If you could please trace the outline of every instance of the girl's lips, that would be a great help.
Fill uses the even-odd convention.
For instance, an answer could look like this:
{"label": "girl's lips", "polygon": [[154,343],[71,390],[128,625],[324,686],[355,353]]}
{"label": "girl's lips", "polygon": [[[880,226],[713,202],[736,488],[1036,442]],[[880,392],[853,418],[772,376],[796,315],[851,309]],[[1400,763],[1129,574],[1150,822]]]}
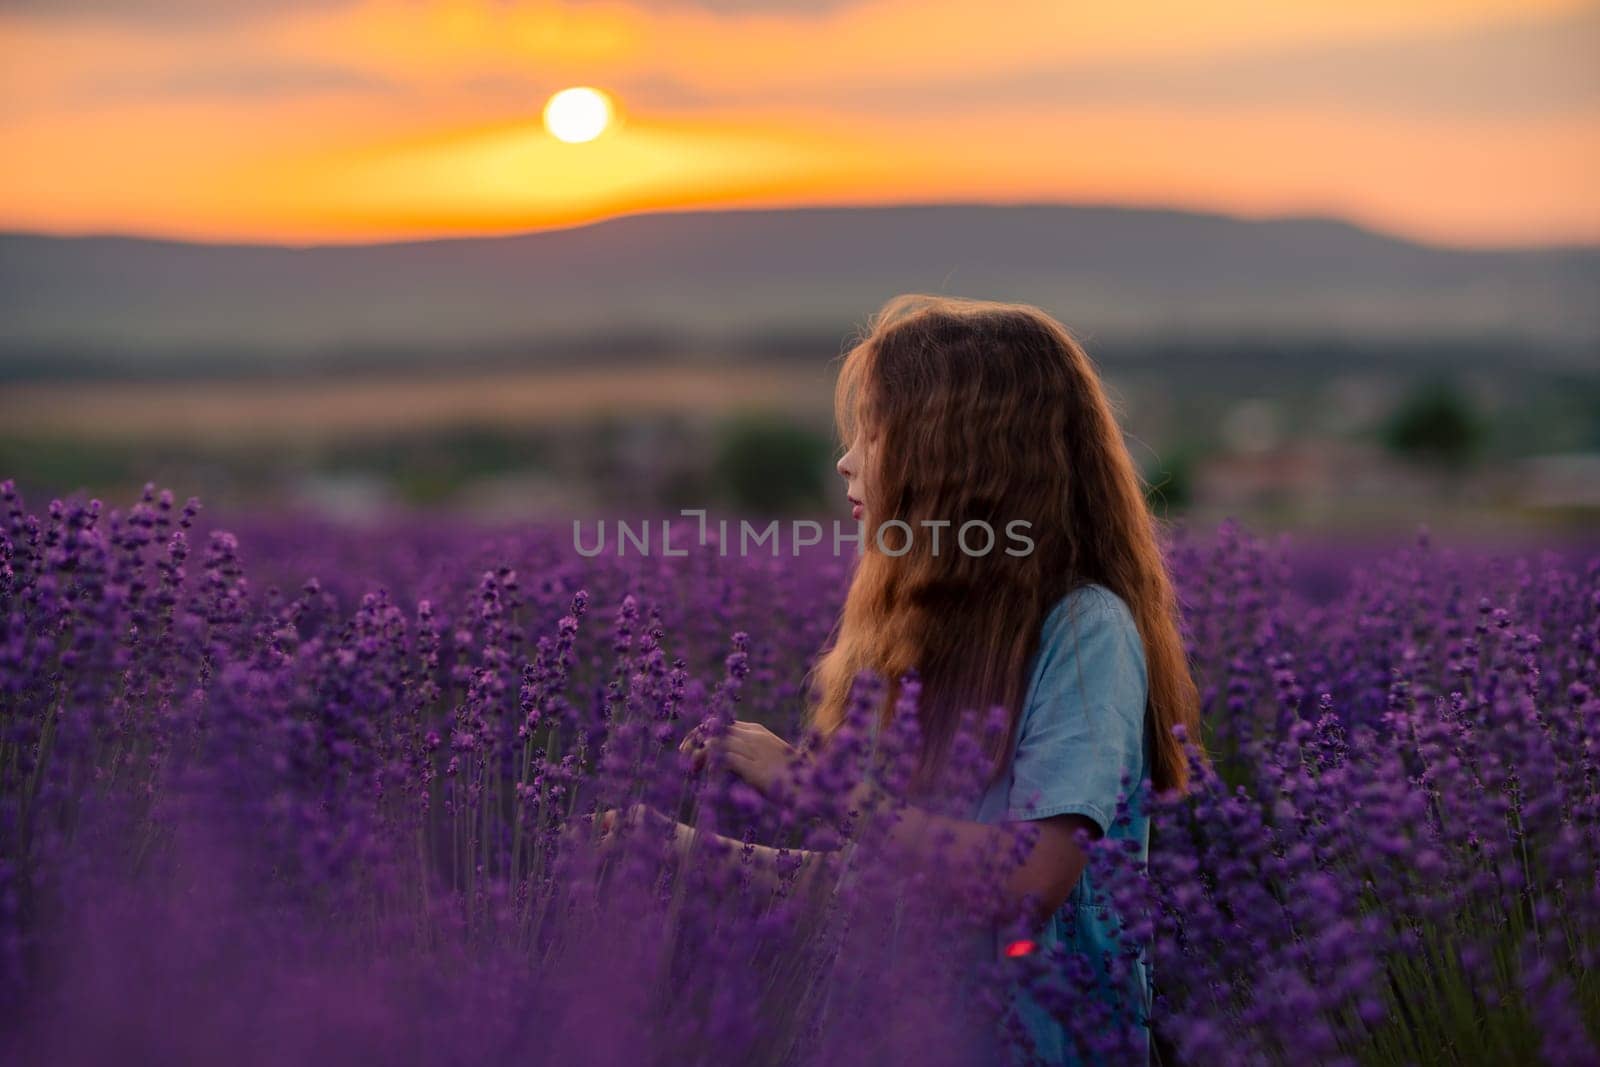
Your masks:
{"label": "girl's lips", "polygon": [[858,522],[862,517],[863,511],[863,505],[859,502],[852,500],[852,518]]}

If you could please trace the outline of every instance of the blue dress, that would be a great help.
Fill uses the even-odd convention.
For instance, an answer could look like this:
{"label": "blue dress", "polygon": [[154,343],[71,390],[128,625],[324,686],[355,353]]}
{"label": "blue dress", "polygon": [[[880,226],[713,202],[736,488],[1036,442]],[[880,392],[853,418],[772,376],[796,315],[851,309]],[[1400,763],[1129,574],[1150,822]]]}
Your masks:
{"label": "blue dress", "polygon": [[[1148,856],[1150,822],[1135,799],[1130,808],[1131,819],[1118,825],[1114,820],[1126,775],[1133,796],[1151,771],[1144,713],[1148,688],[1143,643],[1130,610],[1121,598],[1101,584],[1088,584],[1063,597],[1045,618],[1008,771],[980,799],[971,817],[982,823],[1035,819],[1072,812],[1092,819],[1109,838],[1136,841],[1130,848],[1141,864]],[[1147,947],[1141,946],[1131,982],[1114,989],[1103,960],[1132,946],[1116,937],[1118,919],[1109,901],[1098,895],[1087,870],[1063,905],[1048,921],[1036,939],[1040,953],[1059,945],[1090,960],[1094,976],[1082,993],[1110,1002],[1114,1011],[1149,1020],[1150,980]],[[1027,992],[1014,986],[1008,996],[1043,1063],[1082,1063],[1062,1025]],[[984,947],[1001,957],[997,932]],[[1143,1033],[1143,1063],[1149,1059],[1148,1029]]]}

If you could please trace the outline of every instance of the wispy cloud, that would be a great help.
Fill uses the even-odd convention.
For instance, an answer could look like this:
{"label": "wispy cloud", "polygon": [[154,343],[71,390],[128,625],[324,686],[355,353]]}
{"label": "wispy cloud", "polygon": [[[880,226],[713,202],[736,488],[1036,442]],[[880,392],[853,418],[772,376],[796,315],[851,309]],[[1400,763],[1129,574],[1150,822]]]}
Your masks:
{"label": "wispy cloud", "polygon": [[[726,94],[696,86],[671,73],[648,71],[636,74],[624,73],[603,79],[606,89],[635,109],[667,109],[682,111],[726,105],[730,102]],[[564,85],[549,78],[504,71],[465,76],[452,83],[451,88],[491,101],[533,106]]]}
{"label": "wispy cloud", "polygon": [[[790,14],[825,13],[837,9],[862,4],[869,0],[639,0],[637,6],[649,9],[670,10],[698,9],[721,15],[748,15],[777,13]],[[593,0],[578,0],[580,4]]]}
{"label": "wispy cloud", "polygon": [[283,63],[252,66],[224,65],[189,68],[148,75],[122,75],[92,79],[81,85],[77,98],[88,103],[178,98],[201,99],[267,99],[313,93],[363,93],[402,94],[410,91],[404,84],[372,72],[346,67]]}
{"label": "wispy cloud", "polygon": [[0,14],[20,14],[35,18],[61,21],[76,20],[95,20],[136,25],[152,24],[172,29],[186,25],[212,25],[251,20],[287,12],[348,7],[357,0],[0,0]]}
{"label": "wispy cloud", "polygon": [[[0,14],[20,14],[35,18],[60,20],[93,19],[135,24],[161,24],[167,26],[245,21],[287,12],[354,7],[360,0],[0,0]],[[843,8],[860,5],[870,0],[636,0],[635,7],[666,12],[696,10],[729,17],[778,14],[790,15],[825,14]],[[612,3],[616,0],[573,0],[577,6],[597,2]],[[500,6],[509,7],[517,0],[496,0]]]}
{"label": "wispy cloud", "polygon": [[[1057,63],[973,76],[930,77],[919,81],[874,82],[871,74],[844,82],[768,89],[756,85],[738,95],[742,103],[770,105],[825,102],[842,107],[904,113],[953,113],[1008,107],[1127,105],[1240,112],[1297,106],[1433,118],[1540,117],[1600,112],[1600,6],[1578,11],[1518,18],[1469,27],[1375,39],[1318,42],[1154,59]],[[723,103],[700,93],[701,101]]]}

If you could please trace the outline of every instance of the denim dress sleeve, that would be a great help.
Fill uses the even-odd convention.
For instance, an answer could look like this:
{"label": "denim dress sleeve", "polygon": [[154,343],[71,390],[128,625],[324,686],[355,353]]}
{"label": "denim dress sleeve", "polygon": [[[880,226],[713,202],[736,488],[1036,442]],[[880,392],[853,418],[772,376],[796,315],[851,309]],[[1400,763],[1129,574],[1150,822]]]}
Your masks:
{"label": "denim dress sleeve", "polygon": [[1120,795],[1137,790],[1144,767],[1147,681],[1142,641],[1132,614],[1122,599],[1105,587],[1091,584],[1064,598],[1046,617],[1015,752],[1005,818],[1012,820],[1038,819],[1072,812],[1092,819],[1104,833],[1110,831]]}

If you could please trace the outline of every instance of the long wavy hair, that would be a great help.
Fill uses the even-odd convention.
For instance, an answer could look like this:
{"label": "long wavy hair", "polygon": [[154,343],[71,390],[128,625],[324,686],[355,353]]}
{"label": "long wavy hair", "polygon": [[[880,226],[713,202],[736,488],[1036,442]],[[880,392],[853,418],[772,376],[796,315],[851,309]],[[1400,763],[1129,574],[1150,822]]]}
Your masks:
{"label": "long wavy hair", "polygon": [[[889,299],[844,356],[835,394],[836,423],[846,449],[863,433],[874,444],[863,551],[829,647],[812,670],[809,725],[827,739],[842,725],[855,677],[865,669],[888,681],[880,722],[891,717],[901,678],[913,670],[922,684],[918,709],[923,745],[915,781],[928,782],[938,773],[966,710],[1008,709],[1008,729],[989,739],[993,781],[1005,772],[1044,618],[1064,594],[1093,581],[1117,593],[1131,609],[1144,645],[1148,683],[1146,719],[1153,789],[1186,790],[1189,761],[1173,727],[1181,725],[1198,746],[1198,695],[1180,635],[1178,606],[1144,488],[1091,359],[1064,326],[1035,306],[912,293]],[[993,550],[982,556],[955,549],[954,537],[964,522],[986,522],[998,537]],[[1007,555],[1004,530],[1015,520],[1025,520],[1033,551]],[[901,556],[879,550],[877,528],[896,518],[913,529],[885,531],[882,542]],[[946,521],[937,553],[925,521]],[[975,553],[987,539],[980,534],[969,539]]]}

